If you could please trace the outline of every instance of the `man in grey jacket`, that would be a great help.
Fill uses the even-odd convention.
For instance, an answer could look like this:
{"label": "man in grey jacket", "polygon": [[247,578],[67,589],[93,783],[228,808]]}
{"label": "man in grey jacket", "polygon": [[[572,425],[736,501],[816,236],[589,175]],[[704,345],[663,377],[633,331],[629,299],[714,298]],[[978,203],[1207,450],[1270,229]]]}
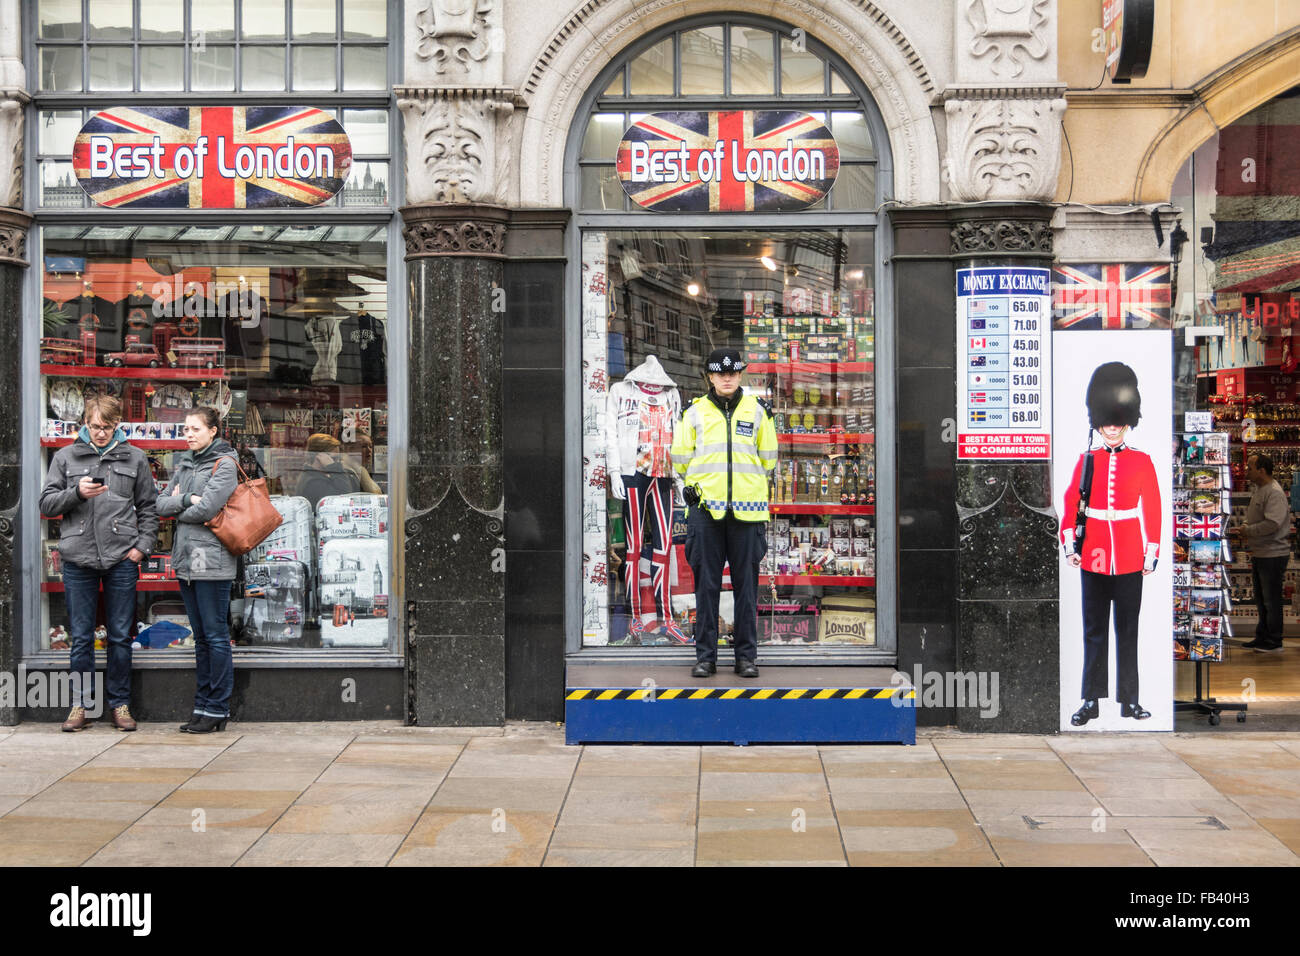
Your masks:
{"label": "man in grey jacket", "polygon": [[1257,455],[1250,458],[1247,464],[1247,477],[1256,487],[1241,525],[1251,557],[1255,598],[1259,616],[1255,639],[1243,645],[1259,652],[1273,652],[1282,650],[1283,632],[1283,581],[1290,554],[1290,513],[1287,495],[1272,477],[1273,463],[1269,456]]}
{"label": "man in grey jacket", "polygon": [[88,397],[79,438],[54,454],[40,499],[41,513],[48,517],[59,517],[59,545],[69,626],[70,666],[73,673],[74,704],[62,729],[69,732],[81,730],[105,702],[93,700],[94,674],[94,632],[99,591],[103,582],[107,632],[106,695],[113,725],[124,732],[137,729],[129,711],[132,653],[130,631],[136,612],[136,589],[140,562],[152,552],[157,538],[156,488],[145,452],[129,444],[120,428],[121,406],[116,398],[104,395]]}

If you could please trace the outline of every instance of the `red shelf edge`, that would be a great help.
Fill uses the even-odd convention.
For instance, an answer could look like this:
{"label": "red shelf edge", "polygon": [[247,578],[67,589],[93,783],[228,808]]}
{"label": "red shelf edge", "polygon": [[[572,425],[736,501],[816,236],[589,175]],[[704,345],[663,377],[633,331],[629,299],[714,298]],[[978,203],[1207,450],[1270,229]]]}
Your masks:
{"label": "red shelf edge", "polygon": [[114,378],[138,378],[144,380],[192,380],[225,379],[227,373],[223,367],[210,369],[178,368],[159,367],[155,368],[125,366],[121,367],[49,364],[41,364],[41,375],[63,377]]}
{"label": "red shelf edge", "polygon": [[775,363],[748,363],[744,371],[756,373],[799,373],[822,374],[839,372],[874,374],[874,361],[869,362],[839,362],[821,363],[799,362]]}
{"label": "red shelf edge", "polygon": [[833,503],[771,503],[768,508],[772,513],[783,514],[833,514],[856,515],[874,515],[877,508],[873,505],[841,504]]}
{"label": "red shelf edge", "polygon": [[[127,439],[128,443],[142,449],[149,450],[187,450],[189,445],[183,440],[139,439]],[[62,438],[41,438],[40,442],[42,447],[64,447],[73,443],[77,439],[69,437]]]}
{"label": "red shelf edge", "polygon": [[[136,590],[147,591],[179,591],[179,581],[172,579],[141,579],[136,582]],[[66,590],[63,582],[42,582],[40,590],[44,593],[62,593]]]}
{"label": "red shelf edge", "polygon": [[860,586],[869,587],[875,587],[875,576],[807,575],[782,575],[760,574],[760,585],[770,585],[774,582],[777,586],[790,585]]}
{"label": "red shelf edge", "polygon": [[777,438],[779,443],[784,444],[874,444],[874,433],[778,433]]}

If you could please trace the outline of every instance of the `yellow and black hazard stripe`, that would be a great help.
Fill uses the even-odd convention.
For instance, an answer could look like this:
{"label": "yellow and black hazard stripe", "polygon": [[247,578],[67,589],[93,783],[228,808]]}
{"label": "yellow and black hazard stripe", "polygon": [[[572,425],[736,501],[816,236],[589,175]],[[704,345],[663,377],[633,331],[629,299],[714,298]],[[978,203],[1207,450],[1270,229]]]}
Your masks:
{"label": "yellow and black hazard stripe", "polygon": [[638,687],[634,688],[604,688],[570,689],[566,694],[565,701],[645,700],[649,698],[660,700],[848,700],[871,699],[913,699],[916,692],[910,687],[866,688],[748,688]]}

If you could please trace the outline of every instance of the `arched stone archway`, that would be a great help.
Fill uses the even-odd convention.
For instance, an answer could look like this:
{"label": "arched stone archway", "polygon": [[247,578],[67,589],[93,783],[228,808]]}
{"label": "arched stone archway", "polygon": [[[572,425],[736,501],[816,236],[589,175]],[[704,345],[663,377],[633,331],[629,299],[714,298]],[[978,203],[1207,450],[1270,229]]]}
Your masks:
{"label": "arched stone archway", "polygon": [[1166,202],[1169,198],[1175,177],[1194,151],[1222,128],[1294,86],[1300,73],[1300,30],[1296,30],[1265,46],[1261,47],[1205,78],[1194,87],[1195,101],[1167,123],[1153,139],[1140,164],[1134,187],[1134,202]]}
{"label": "arched stone archway", "polygon": [[618,0],[591,0],[580,7],[537,56],[522,91],[528,105],[517,140],[519,149],[517,177],[511,184],[511,203],[526,207],[562,207],[564,154],[570,127],[581,108],[582,99],[603,68],[636,38],[675,21],[699,14],[747,13],[770,17],[807,31],[845,60],[872,96],[885,122],[894,156],[893,197],[902,202],[931,202],[940,199],[940,156],[929,104],[936,88],[917,51],[892,21],[869,0],[831,0],[816,7],[802,0],[735,0],[726,4],[713,0],[655,0],[632,7]]}

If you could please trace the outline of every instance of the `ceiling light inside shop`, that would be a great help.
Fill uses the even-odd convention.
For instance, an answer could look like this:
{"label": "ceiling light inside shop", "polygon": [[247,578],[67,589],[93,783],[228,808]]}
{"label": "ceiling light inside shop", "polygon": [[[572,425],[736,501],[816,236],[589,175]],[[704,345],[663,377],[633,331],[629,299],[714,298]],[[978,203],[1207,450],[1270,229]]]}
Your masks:
{"label": "ceiling light inside shop", "polygon": [[770,257],[766,255],[764,255],[758,258],[762,265],[769,271],[776,271],[777,265],[775,261]]}
{"label": "ceiling light inside shop", "polygon": [[698,283],[694,282],[690,282],[687,286],[687,293],[693,297],[698,295],[700,291],[700,287]]}

